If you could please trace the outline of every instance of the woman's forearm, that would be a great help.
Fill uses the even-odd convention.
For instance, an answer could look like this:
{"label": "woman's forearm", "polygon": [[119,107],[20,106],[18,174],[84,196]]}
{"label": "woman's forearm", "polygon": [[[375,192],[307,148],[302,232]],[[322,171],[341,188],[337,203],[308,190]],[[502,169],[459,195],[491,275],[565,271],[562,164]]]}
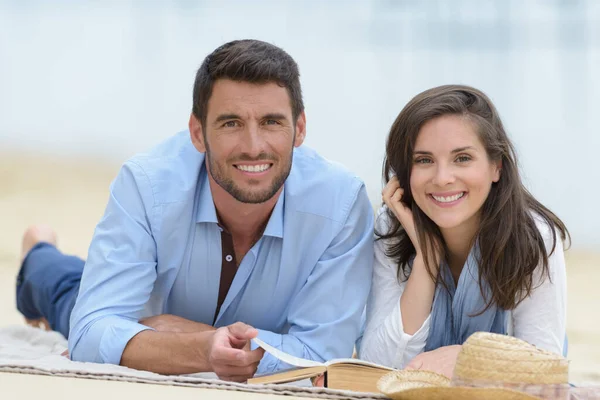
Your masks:
{"label": "woman's forearm", "polygon": [[404,332],[410,335],[416,333],[430,314],[435,290],[435,284],[428,272],[421,256],[417,255],[414,260],[411,272],[406,283],[405,289],[400,299],[400,307]]}

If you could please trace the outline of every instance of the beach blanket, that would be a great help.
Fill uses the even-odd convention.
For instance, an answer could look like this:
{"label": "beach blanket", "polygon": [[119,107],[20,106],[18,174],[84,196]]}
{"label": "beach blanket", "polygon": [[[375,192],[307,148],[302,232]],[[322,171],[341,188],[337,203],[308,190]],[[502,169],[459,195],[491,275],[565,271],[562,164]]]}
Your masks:
{"label": "beach blanket", "polygon": [[40,329],[23,325],[0,328],[0,372],[33,374],[92,379],[121,381],[227,390],[328,399],[386,399],[384,395],[353,392],[314,387],[306,385],[251,385],[228,382],[220,380],[213,373],[206,373],[190,375],[168,376],[137,370],[115,365],[75,362],[61,355],[67,348],[67,341],[62,335],[56,332],[47,332]]}
{"label": "beach blanket", "polygon": [[[89,379],[121,381],[178,386],[194,387],[232,391],[236,391],[328,399],[354,399],[358,400],[387,399],[383,395],[318,388],[304,384],[268,385],[251,385],[222,381],[210,372],[190,375],[167,376],[115,365],[75,362],[60,354],[67,350],[67,340],[58,332],[49,332],[23,325],[0,328],[0,372],[32,374]],[[584,385],[585,387],[571,388],[570,399],[600,399],[600,387],[593,385]]]}

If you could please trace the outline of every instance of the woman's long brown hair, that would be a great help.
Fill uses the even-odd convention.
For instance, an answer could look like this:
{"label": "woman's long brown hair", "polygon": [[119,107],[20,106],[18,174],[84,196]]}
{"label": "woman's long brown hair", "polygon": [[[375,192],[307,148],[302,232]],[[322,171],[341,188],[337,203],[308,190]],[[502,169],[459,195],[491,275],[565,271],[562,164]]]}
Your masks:
{"label": "woman's long brown hair", "polygon": [[[499,181],[492,184],[491,190],[482,207],[479,229],[473,240],[478,242],[480,252],[479,267],[479,281],[482,295],[486,302],[485,310],[494,304],[503,309],[512,310],[533,291],[534,285],[533,272],[540,265],[542,269],[541,276],[549,279],[548,258],[554,250],[557,240],[554,232],[558,231],[563,241],[570,237],[567,228],[557,216],[535,199],[523,184],[520,177],[514,148],[505,131],[498,113],[489,98],[482,92],[471,87],[459,85],[448,85],[434,88],[418,94],[401,111],[391,128],[387,141],[383,172],[385,184],[394,174],[398,177],[400,185],[405,191],[402,200],[412,211],[426,266],[432,279],[435,260],[426,259],[433,245],[441,251],[441,260],[446,259],[448,251],[439,228],[414,202],[411,194],[410,179],[414,147],[421,128],[426,122],[444,115],[462,115],[472,124],[485,148],[489,159],[495,162],[501,160],[501,172]],[[375,231],[379,239],[387,239],[387,255],[399,263],[398,275],[402,270],[405,280],[409,273],[409,260],[416,253],[413,244],[397,219],[388,211],[390,223],[386,232]],[[552,249],[547,253],[542,235],[535,224],[534,216],[541,218],[553,235]],[[491,296],[484,294],[484,281],[488,284]]]}

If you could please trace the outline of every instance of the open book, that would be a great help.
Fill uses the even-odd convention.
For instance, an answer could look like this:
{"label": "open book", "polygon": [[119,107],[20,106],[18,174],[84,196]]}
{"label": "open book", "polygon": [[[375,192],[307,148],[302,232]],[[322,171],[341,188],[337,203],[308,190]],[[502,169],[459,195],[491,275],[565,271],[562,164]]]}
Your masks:
{"label": "open book", "polygon": [[255,337],[255,343],[280,360],[295,367],[295,368],[268,375],[256,376],[248,380],[248,384],[287,383],[324,375],[324,387],[335,389],[378,393],[377,380],[394,369],[357,359],[337,359],[322,363],[298,358],[283,352],[271,346]]}

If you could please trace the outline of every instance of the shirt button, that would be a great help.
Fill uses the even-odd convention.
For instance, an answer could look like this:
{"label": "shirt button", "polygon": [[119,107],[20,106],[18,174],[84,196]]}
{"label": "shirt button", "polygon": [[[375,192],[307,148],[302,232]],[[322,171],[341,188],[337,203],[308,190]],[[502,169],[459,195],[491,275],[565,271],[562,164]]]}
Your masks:
{"label": "shirt button", "polygon": [[234,258],[230,255],[227,255],[225,258],[227,262],[231,262],[233,259]]}

